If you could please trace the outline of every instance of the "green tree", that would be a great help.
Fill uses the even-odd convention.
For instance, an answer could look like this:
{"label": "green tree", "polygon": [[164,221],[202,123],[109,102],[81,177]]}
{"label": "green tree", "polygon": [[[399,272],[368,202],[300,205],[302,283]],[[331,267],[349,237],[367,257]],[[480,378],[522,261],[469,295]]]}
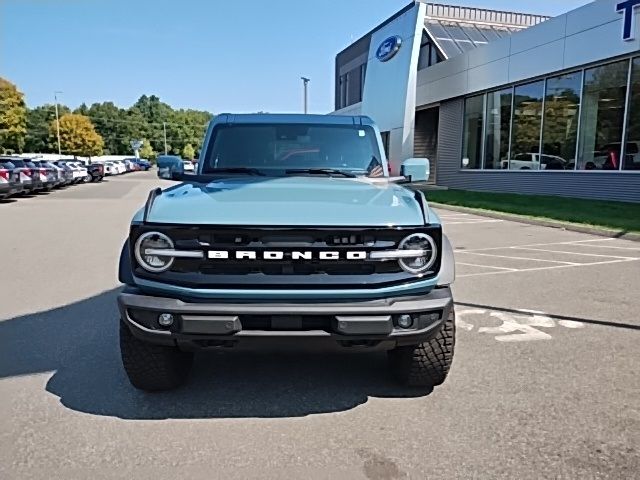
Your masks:
{"label": "green tree", "polygon": [[[26,152],[39,153],[57,153],[57,140],[51,146],[49,143],[49,130],[51,123],[56,119],[55,110],[55,105],[47,104],[27,110],[27,132],[26,143],[24,148]],[[60,116],[71,113],[69,108],[63,105],[59,105],[58,111]]]}
{"label": "green tree", "polygon": [[[159,152],[164,152],[164,123],[171,121],[173,110],[168,104],[160,101],[159,97],[153,95],[149,96],[143,94],[138,100],[128,111],[129,115],[133,117],[142,119],[144,123],[144,130],[141,137],[148,139],[153,149]],[[170,130],[168,125],[167,130],[167,136],[170,141]]]}
{"label": "green tree", "polygon": [[175,110],[170,106],[163,102],[155,95],[148,96],[144,95],[129,109],[129,113],[137,113],[146,120],[147,129],[142,138],[147,138],[156,151],[164,152],[164,131],[166,126],[167,143],[171,145],[167,150],[179,155],[187,144],[200,145],[203,139],[207,124],[214,117],[210,112],[188,109]]}
{"label": "green tree", "polygon": [[22,152],[25,145],[27,131],[26,118],[27,111],[23,93],[19,91],[15,85],[4,78],[0,77],[0,151]]}
{"label": "green tree", "polygon": [[191,144],[186,144],[188,145],[185,145],[182,151],[182,157],[186,159],[192,160],[195,156],[195,151]]}
{"label": "green tree", "polygon": [[[59,121],[60,129],[60,141],[62,152],[74,155],[99,155],[103,153],[104,142],[101,136],[96,132],[94,127],[89,118],[85,116],[77,114],[68,114],[61,116]],[[56,144],[57,122],[54,120],[51,124],[49,131],[50,144]]]}
{"label": "green tree", "polygon": [[156,153],[151,146],[151,145],[147,139],[143,140],[143,145],[140,150],[139,153],[140,157],[146,159],[150,160],[154,160],[155,159],[157,155]]}
{"label": "green tree", "polygon": [[181,110],[174,111],[167,126],[167,136],[170,140],[173,146],[180,151],[187,145],[201,145],[205,134],[207,125],[213,116],[208,112],[193,110]]}
{"label": "green tree", "polygon": [[143,136],[145,129],[145,121],[141,117],[137,119],[129,116],[127,110],[118,107],[112,102],[105,102],[101,103],[94,103],[87,110],[87,115],[95,126],[96,131],[101,135],[105,143],[105,153],[115,155],[126,155],[132,152],[130,142]]}
{"label": "green tree", "polygon": [[[130,155],[132,151],[130,141],[145,138],[153,152],[165,152],[165,127],[166,125],[167,151],[179,156],[187,145],[191,145],[195,151],[194,156],[198,155],[197,147],[201,145],[208,122],[214,117],[210,112],[188,109],[175,110],[155,95],[143,95],[130,108],[122,108],[111,102],[94,103],[90,107],[83,103],[72,113],[89,117],[96,131],[104,141],[104,154]],[[55,118],[55,109],[53,105],[43,105],[27,111],[27,150],[35,152],[57,152],[57,143],[49,140],[49,130],[51,123]],[[71,112],[67,107],[59,105],[60,116]]]}
{"label": "green tree", "polygon": [[89,114],[89,109],[85,103],[83,102],[80,106],[73,111],[73,113],[88,116]]}

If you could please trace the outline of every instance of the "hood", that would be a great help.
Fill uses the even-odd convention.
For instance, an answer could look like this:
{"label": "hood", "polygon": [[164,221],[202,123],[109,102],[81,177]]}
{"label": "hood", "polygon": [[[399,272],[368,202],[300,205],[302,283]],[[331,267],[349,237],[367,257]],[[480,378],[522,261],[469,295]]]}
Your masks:
{"label": "hood", "polygon": [[[393,183],[375,182],[365,178],[349,178],[292,176],[280,178],[248,177],[219,179],[206,184],[184,183],[165,190],[156,197],[147,220],[154,223],[235,225],[330,226],[410,226],[423,225],[425,221],[421,207],[411,191]],[[141,220],[140,213],[135,218]]]}

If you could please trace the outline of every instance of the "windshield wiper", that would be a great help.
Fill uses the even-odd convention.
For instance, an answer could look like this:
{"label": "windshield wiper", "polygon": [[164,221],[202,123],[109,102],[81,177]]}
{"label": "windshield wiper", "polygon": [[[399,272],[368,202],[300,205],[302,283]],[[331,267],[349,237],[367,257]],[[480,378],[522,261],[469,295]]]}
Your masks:
{"label": "windshield wiper", "polygon": [[310,174],[331,175],[340,175],[349,178],[357,178],[354,174],[343,170],[328,168],[310,168],[306,169],[289,169],[285,171],[285,174],[302,174],[306,173]]}
{"label": "windshield wiper", "polygon": [[251,175],[255,175],[264,176],[265,174],[259,170],[255,168],[243,167],[226,167],[224,168],[215,168],[210,170],[205,174],[226,173],[235,173]]}

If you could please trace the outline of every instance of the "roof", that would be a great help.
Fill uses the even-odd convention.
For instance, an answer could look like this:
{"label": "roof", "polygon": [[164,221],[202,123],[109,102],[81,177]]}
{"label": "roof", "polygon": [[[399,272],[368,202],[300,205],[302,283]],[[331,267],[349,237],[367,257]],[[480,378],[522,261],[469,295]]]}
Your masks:
{"label": "roof", "polygon": [[216,116],[213,122],[214,124],[227,123],[258,124],[285,124],[289,123],[302,124],[322,124],[345,125],[372,125],[373,123],[371,119],[365,116],[330,115],[316,114],[274,114],[270,113],[262,114],[234,114],[224,113]]}
{"label": "roof", "polygon": [[550,18],[546,16],[531,14],[438,4],[432,3],[426,3],[425,30],[446,58],[450,58],[485,44],[542,22]]}

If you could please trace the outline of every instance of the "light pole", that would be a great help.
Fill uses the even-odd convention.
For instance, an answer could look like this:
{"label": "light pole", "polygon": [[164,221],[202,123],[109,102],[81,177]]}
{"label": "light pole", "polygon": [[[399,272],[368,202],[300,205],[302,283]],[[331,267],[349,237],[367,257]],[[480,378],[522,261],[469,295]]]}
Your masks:
{"label": "light pole", "polygon": [[60,133],[59,116],[58,107],[58,103],[57,94],[62,93],[64,93],[61,91],[54,91],[55,108],[56,120],[57,134],[58,154],[61,155],[61,150]]}
{"label": "light pole", "polygon": [[308,110],[308,84],[310,80],[310,79],[305,77],[301,77],[302,82],[303,80],[304,98],[304,113],[307,114]]}
{"label": "light pole", "polygon": [[164,144],[165,154],[166,156],[168,152],[167,149],[167,145],[166,128],[166,122],[163,122],[164,138]]}

